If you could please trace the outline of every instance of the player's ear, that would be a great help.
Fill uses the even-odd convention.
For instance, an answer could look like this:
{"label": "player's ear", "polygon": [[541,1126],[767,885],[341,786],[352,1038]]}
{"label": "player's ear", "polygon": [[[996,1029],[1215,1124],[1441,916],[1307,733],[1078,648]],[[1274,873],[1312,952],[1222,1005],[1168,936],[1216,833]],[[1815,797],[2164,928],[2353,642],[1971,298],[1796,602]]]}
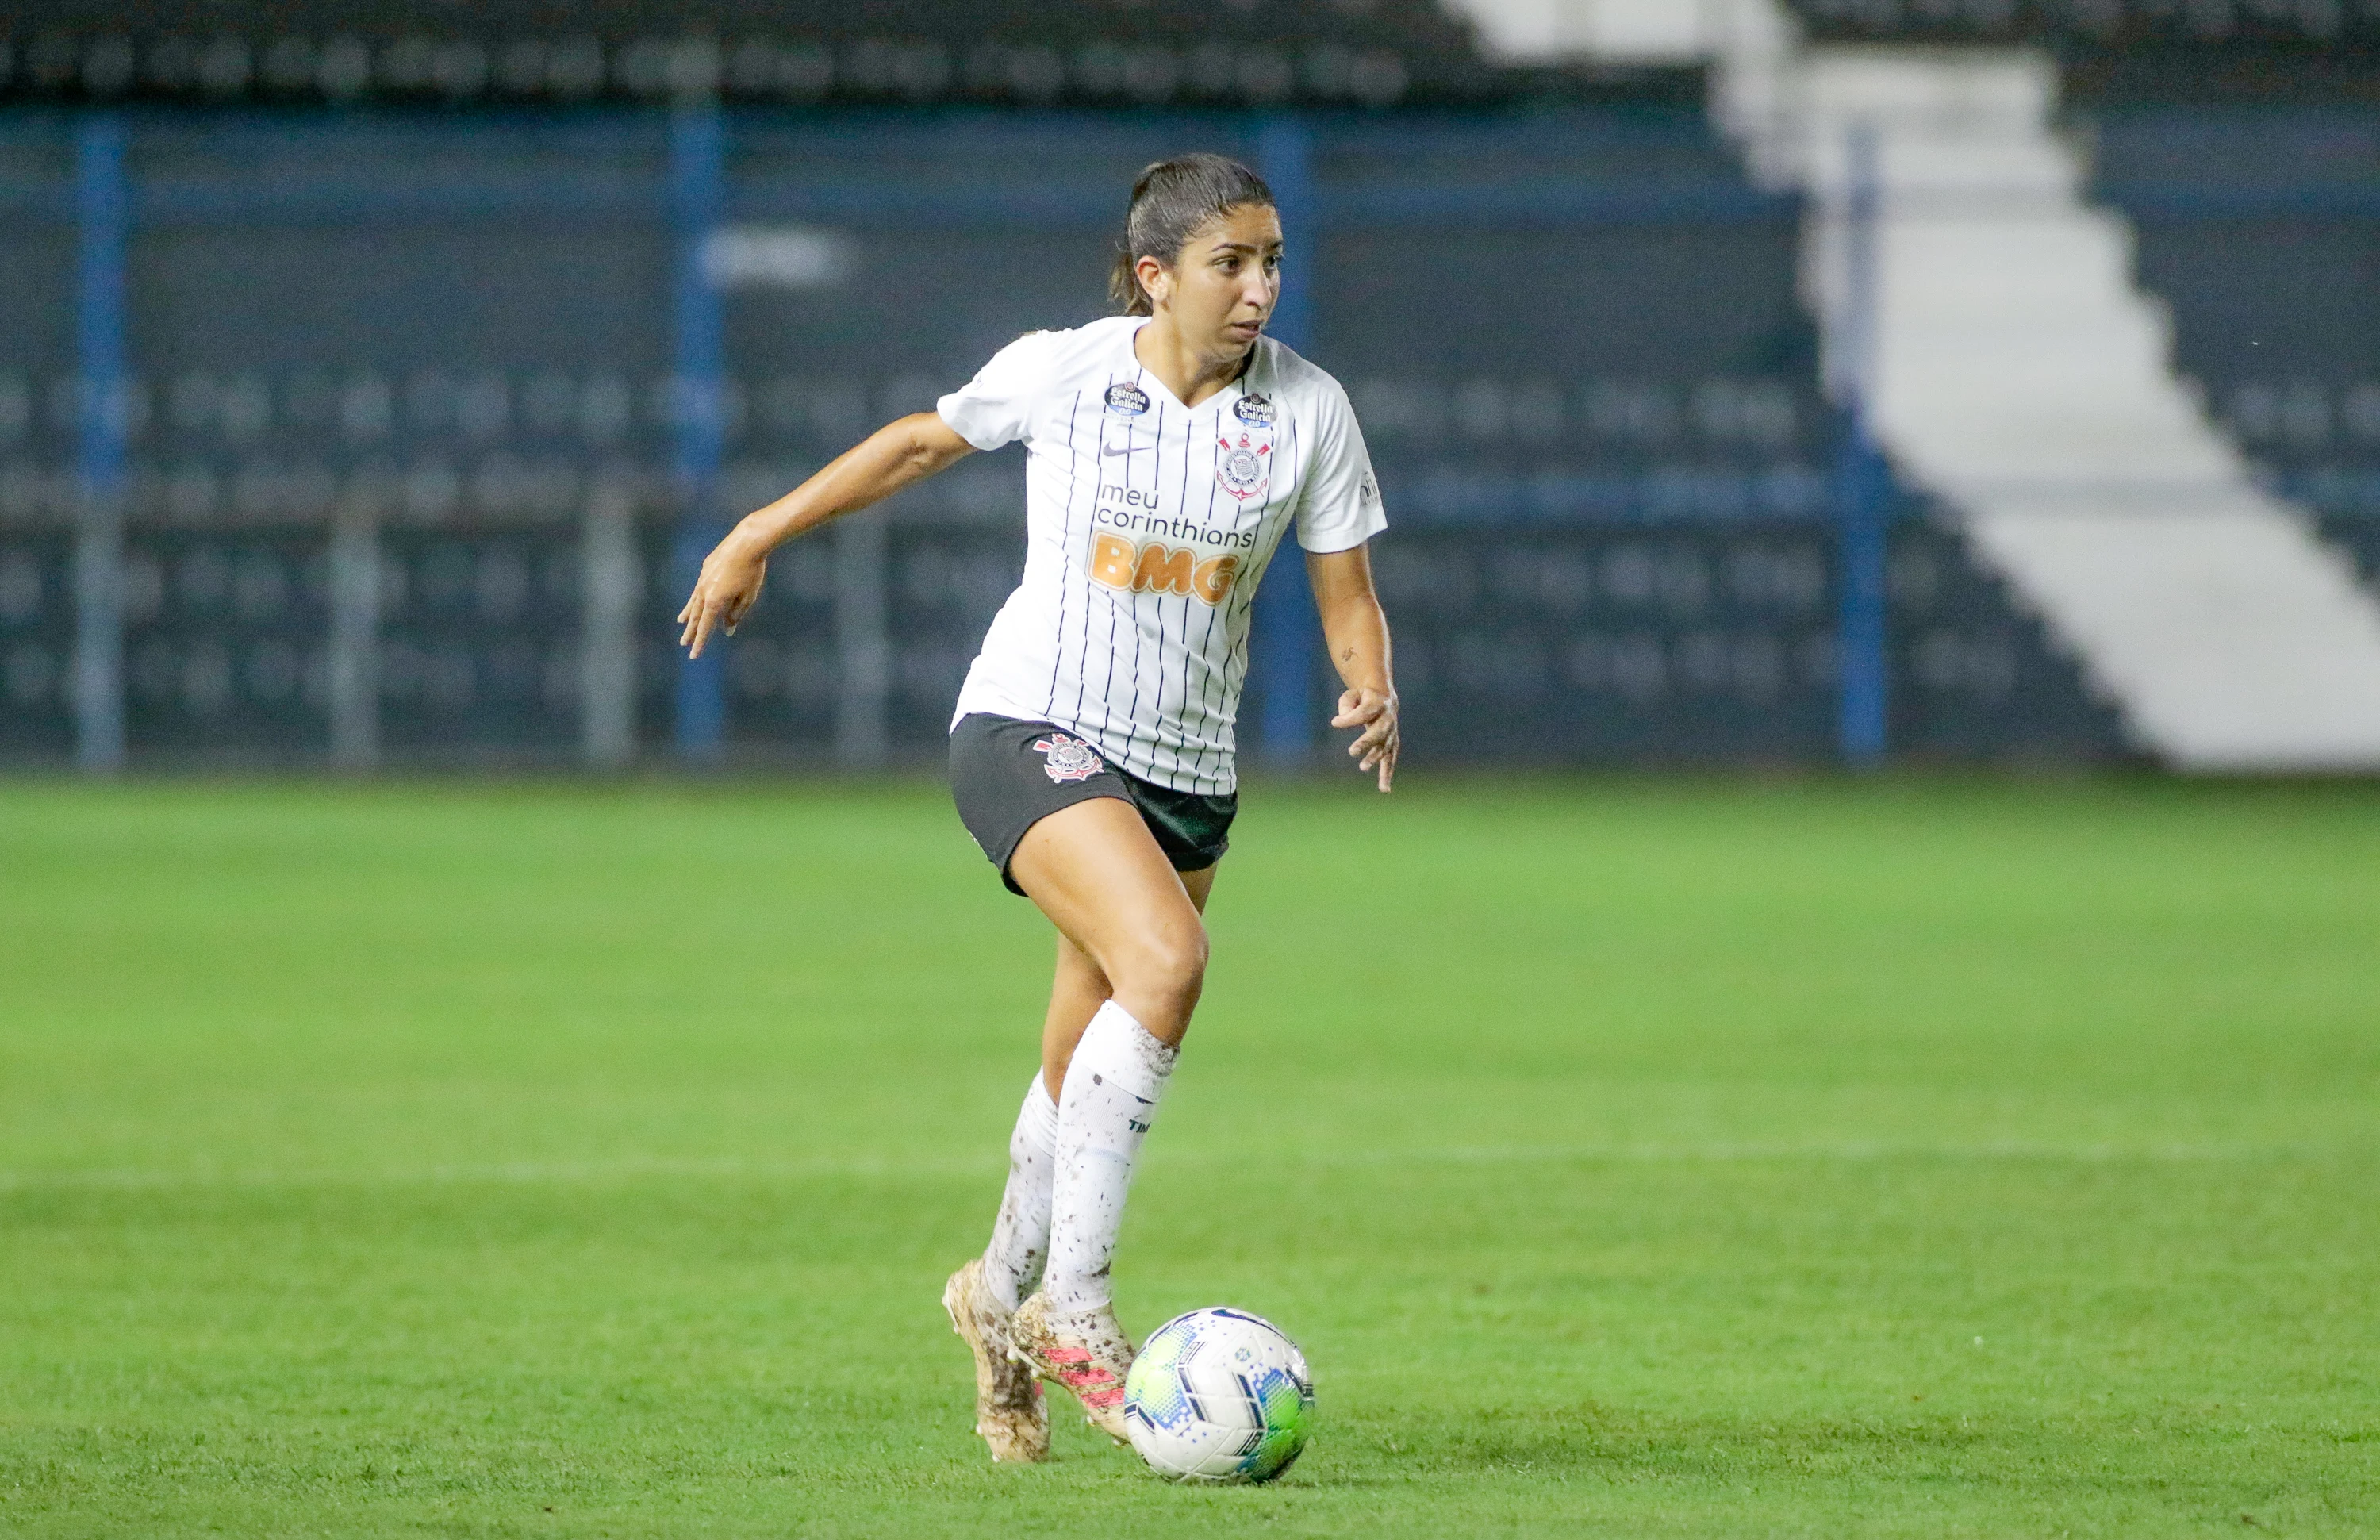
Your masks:
{"label": "player's ear", "polygon": [[1135,264],[1135,273],[1153,307],[1170,298],[1172,273],[1163,262],[1154,256],[1143,255]]}

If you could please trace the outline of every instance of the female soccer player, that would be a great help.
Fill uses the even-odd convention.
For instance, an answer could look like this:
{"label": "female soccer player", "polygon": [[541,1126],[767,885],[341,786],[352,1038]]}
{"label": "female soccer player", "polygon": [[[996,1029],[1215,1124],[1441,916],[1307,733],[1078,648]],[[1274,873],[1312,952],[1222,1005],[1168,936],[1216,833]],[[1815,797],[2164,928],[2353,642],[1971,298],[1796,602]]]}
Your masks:
{"label": "female soccer player", "polygon": [[944,468],[970,452],[1026,443],[1028,550],[1022,582],[997,615],[959,695],[950,740],[953,794],[963,821],[1010,889],[1033,900],[1058,930],[1056,968],[1038,1073],[1011,1138],[1011,1172],[988,1250],[951,1277],[943,1304],[977,1359],[978,1430],[998,1461],[1046,1459],[1050,1431],[1037,1375],[1069,1388],[1093,1425],[1123,1440],[1123,1380],[1135,1350],[1111,1311],[1110,1270],[1130,1176],[1198,1000],[1208,950],[1202,916],[1236,808],[1233,727],[1258,580],[1293,519],[1342,693],[1332,726],[1359,731],[1349,751],[1388,793],[1401,746],[1387,626],[1372,586],[1366,542],[1385,525],[1366,451],[1345,394],[1333,378],[1261,333],[1278,298],[1281,231],[1269,188],[1245,165],[1205,153],[1153,164],[1135,182],[1111,287],[1125,313],[1071,331],[1029,333],[1003,349],[936,410],[892,422],[779,501],[749,515],[710,554],[680,618],[690,654],[742,620],[759,597],[772,549]]}

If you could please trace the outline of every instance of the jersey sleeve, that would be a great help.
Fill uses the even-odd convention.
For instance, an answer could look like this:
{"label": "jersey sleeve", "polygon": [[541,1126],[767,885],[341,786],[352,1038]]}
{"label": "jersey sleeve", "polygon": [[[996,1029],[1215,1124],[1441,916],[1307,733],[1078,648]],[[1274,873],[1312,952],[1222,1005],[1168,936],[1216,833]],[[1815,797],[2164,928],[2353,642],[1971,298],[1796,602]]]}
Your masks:
{"label": "jersey sleeve", "polygon": [[1360,546],[1387,527],[1378,483],[1354,412],[1342,389],[1332,381],[1321,394],[1314,454],[1296,516],[1299,542],[1308,552],[1328,553]]}
{"label": "jersey sleeve", "polygon": [[939,399],[936,409],[945,423],[978,450],[991,451],[1028,436],[1033,404],[1045,393],[1050,374],[1055,333],[1035,331],[1018,338],[994,355],[966,385]]}

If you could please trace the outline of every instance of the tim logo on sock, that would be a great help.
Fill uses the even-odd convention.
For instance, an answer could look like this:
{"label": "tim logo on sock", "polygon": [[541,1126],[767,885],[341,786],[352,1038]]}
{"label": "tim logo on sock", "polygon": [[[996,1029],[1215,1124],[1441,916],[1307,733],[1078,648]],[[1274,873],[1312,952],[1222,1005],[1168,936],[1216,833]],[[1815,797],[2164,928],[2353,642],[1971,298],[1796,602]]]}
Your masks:
{"label": "tim logo on sock", "polygon": [[1081,782],[1106,768],[1102,759],[1088,745],[1068,734],[1059,733],[1035,742],[1029,746],[1045,756],[1045,771],[1054,783]]}

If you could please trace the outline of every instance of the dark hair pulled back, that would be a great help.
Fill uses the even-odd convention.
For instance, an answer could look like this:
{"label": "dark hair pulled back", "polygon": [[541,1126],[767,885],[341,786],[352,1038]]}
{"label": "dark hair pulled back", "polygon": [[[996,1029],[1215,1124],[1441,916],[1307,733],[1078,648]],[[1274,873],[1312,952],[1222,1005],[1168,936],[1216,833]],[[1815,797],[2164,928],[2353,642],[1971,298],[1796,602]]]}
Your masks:
{"label": "dark hair pulled back", "polygon": [[1213,153],[1195,153],[1149,164],[1135,181],[1125,228],[1111,276],[1111,297],[1128,315],[1151,315],[1151,301],[1137,279],[1136,265],[1142,257],[1153,257],[1171,266],[1184,248],[1211,222],[1236,208],[1248,205],[1274,206],[1274,198],[1266,183],[1250,167]]}

